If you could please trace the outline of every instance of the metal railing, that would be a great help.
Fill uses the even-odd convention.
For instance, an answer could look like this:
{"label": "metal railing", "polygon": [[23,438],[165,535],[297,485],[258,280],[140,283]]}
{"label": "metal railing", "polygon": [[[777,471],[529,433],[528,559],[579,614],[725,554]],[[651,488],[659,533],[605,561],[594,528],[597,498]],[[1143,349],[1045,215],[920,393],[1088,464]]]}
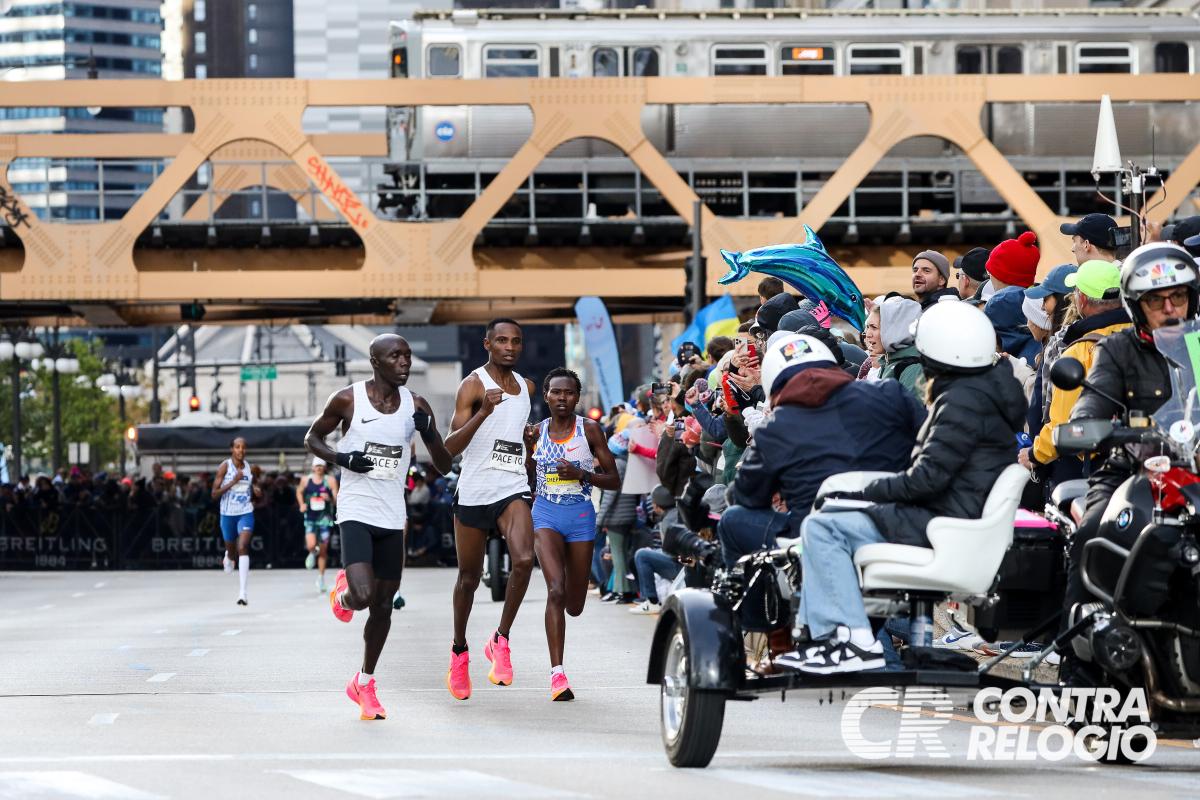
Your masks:
{"label": "metal railing", "polygon": [[[493,229],[545,225],[642,229],[657,226],[687,226],[656,188],[623,158],[599,158],[565,163],[544,162],[517,189],[487,226]],[[837,225],[898,225],[900,235],[916,226],[1015,225],[1021,221],[965,158],[925,159],[887,159],[856,188],[828,221]],[[317,187],[290,161],[251,162],[209,161],[159,215],[159,223],[204,225],[309,223],[336,224],[340,221]],[[398,162],[375,159],[329,159],[342,178],[378,219],[421,222],[457,219],[474,202],[500,170],[505,161]],[[797,215],[831,175],[836,165],[817,162],[807,170],[780,159],[673,161],[681,176],[716,215],[741,219]],[[10,169],[15,191],[41,217],[53,213],[50,198],[62,197],[59,207],[95,210],[95,217],[62,220],[66,222],[95,222],[121,218],[170,162],[165,160],[38,160],[33,164],[15,161]],[[1042,159],[1014,160],[1014,165],[1025,173],[1032,189],[1062,217],[1119,209],[1100,200],[1084,165]],[[213,188],[230,169],[257,177],[256,185],[231,189]],[[284,192],[269,185],[279,169],[293,170],[294,191]],[[1101,187],[1109,197],[1120,197],[1116,177],[1112,184]]]}

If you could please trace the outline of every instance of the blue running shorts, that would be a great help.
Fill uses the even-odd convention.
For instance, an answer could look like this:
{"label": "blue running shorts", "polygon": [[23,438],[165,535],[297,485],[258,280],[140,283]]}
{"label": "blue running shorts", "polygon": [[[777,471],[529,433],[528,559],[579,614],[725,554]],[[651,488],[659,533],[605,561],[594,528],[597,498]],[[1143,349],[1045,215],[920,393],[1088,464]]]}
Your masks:
{"label": "blue running shorts", "polygon": [[224,541],[228,542],[236,540],[240,532],[245,531],[253,532],[254,526],[254,516],[253,512],[240,515],[220,515],[220,525],[222,536]]}
{"label": "blue running shorts", "polygon": [[591,502],[581,502],[567,505],[553,503],[539,496],[535,499],[532,510],[533,527],[535,531],[539,529],[550,529],[560,534],[566,542],[577,542],[594,541],[596,534],[596,512]]}

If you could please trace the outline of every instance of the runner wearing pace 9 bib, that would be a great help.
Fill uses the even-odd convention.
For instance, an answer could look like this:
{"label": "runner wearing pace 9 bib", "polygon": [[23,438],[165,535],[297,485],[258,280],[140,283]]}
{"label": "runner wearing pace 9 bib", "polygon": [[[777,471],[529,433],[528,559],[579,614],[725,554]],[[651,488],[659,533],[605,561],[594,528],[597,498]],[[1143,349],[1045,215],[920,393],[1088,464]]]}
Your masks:
{"label": "runner wearing pace 9 bib", "polygon": [[[343,569],[338,574],[329,600],[335,618],[348,623],[356,610],[370,609],[364,632],[364,655],[361,671],[347,684],[346,694],[359,705],[361,719],[383,719],[387,716],[377,697],[373,673],[389,631],[393,597],[400,587],[405,553],[404,535],[407,518],[404,496],[404,483],[415,433],[420,433],[437,470],[448,473],[452,461],[438,433],[428,403],[405,388],[412,362],[412,350],[404,338],[388,333],[373,339],[369,352],[374,375],[371,380],[356,383],[331,395],[323,414],[313,423],[304,440],[308,452],[344,468],[337,497],[337,522],[340,529]],[[340,426],[342,435],[335,452],[324,440]]]}
{"label": "runner wearing pace 9 bib", "polygon": [[534,548],[547,585],[545,624],[551,664],[551,699],[556,701],[573,700],[573,694],[563,668],[565,633],[565,613],[578,617],[584,607],[596,533],[596,512],[592,502],[592,486],[613,491],[620,489],[619,473],[599,424],[575,414],[582,388],[579,378],[572,370],[557,368],[550,371],[543,382],[543,393],[552,416],[529,429],[526,444],[530,451],[528,466],[537,483],[532,515],[535,537]]}
{"label": "runner wearing pace 9 bib", "polygon": [[246,443],[243,438],[237,437],[231,441],[231,457],[220,464],[214,479],[212,497],[220,502],[220,527],[226,550],[223,562],[225,573],[232,572],[235,554],[239,577],[239,591],[237,605],[247,606],[247,587],[249,567],[249,550],[254,528],[254,513],[252,498],[261,494],[261,489],[253,485],[251,467],[245,459]]}
{"label": "runner wearing pace 9 bib", "polygon": [[459,571],[453,592],[454,628],[450,666],[446,681],[452,696],[462,701],[470,697],[469,656],[465,635],[475,592],[481,579],[488,531],[498,529],[508,545],[511,569],[499,626],[484,647],[484,655],[493,663],[488,678],[495,685],[510,685],[513,679],[508,634],[527,589],[533,562],[533,533],[530,506],[532,502],[526,465],[524,440],[535,385],[513,371],[524,345],[520,324],[510,319],[497,319],[488,324],[484,344],[489,356],[487,364],[471,373],[459,387],[450,433],[445,446],[452,455],[463,454],[462,468],[454,503],[454,522]]}

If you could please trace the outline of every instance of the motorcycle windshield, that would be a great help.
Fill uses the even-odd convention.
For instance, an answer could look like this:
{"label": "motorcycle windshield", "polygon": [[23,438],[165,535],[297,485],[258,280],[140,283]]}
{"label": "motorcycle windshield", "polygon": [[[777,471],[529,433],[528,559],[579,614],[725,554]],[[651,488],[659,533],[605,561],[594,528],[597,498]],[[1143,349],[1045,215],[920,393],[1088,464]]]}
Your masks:
{"label": "motorcycle windshield", "polygon": [[1152,417],[1153,424],[1177,447],[1181,454],[1189,458],[1195,452],[1200,431],[1200,409],[1197,401],[1196,376],[1200,369],[1200,320],[1189,320],[1180,324],[1167,326],[1157,329],[1153,334],[1156,347],[1169,363],[1171,379],[1171,397]]}

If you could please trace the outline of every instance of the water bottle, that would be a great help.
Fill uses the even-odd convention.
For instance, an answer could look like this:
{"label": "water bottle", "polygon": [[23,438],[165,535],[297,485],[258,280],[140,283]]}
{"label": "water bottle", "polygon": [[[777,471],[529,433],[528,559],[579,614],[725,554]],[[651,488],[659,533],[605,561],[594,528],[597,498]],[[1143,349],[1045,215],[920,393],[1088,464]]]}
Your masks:
{"label": "water bottle", "polygon": [[931,618],[926,615],[917,615],[912,618],[910,637],[910,642],[912,646],[923,647],[932,647],[933,627]]}

